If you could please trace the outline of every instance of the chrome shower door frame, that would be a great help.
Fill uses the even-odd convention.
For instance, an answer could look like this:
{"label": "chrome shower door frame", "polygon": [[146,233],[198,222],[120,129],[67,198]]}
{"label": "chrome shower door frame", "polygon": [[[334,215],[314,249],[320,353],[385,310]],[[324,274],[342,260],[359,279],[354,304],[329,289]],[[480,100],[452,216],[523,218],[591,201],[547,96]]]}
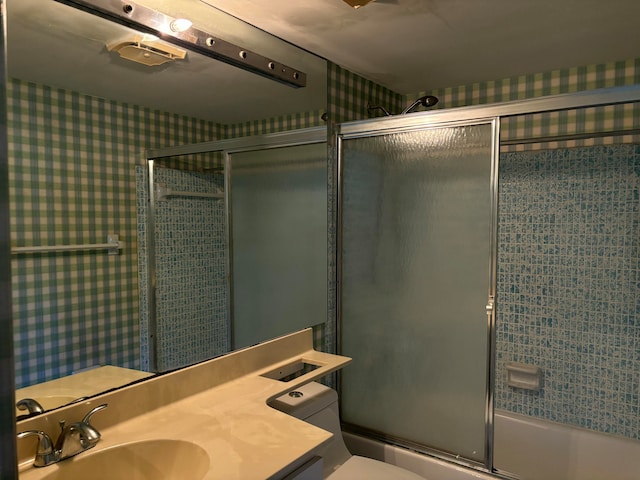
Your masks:
{"label": "chrome shower door frame", "polygon": [[[487,276],[486,331],[487,354],[485,359],[487,371],[485,386],[485,442],[484,460],[482,464],[470,459],[465,459],[436,449],[386,436],[378,432],[367,431],[367,434],[388,443],[412,449],[439,458],[486,472],[493,471],[493,427],[495,336],[495,305],[497,250],[498,172],[500,119],[496,116],[452,120],[448,118],[441,120],[432,120],[432,116],[422,115],[413,115],[406,117],[394,117],[358,122],[346,123],[338,126],[335,140],[337,155],[337,284],[337,322],[336,326],[338,353],[342,355],[342,274],[343,222],[342,201],[344,197],[343,186],[343,140],[371,137],[416,131],[423,131],[454,127],[485,125],[491,125],[491,176],[489,184],[490,206],[490,223],[486,226],[489,230],[489,252]],[[342,390],[342,381],[338,371],[338,386]]]}
{"label": "chrome shower door frame", "polygon": [[149,364],[151,372],[157,371],[158,362],[157,353],[157,339],[155,332],[157,328],[156,307],[156,254],[155,241],[156,207],[156,185],[154,179],[155,162],[167,158],[184,155],[218,152],[222,153],[224,158],[224,180],[225,226],[228,255],[226,264],[227,302],[229,309],[227,317],[228,331],[228,344],[232,346],[233,330],[233,268],[231,260],[233,254],[231,234],[232,215],[231,208],[231,156],[235,153],[281,148],[327,142],[327,129],[323,127],[314,127],[283,132],[204,142],[157,149],[150,149],[146,151],[149,197],[149,206],[147,216],[147,230],[152,233],[147,236],[147,249],[148,253],[147,270],[147,297],[148,325]]}
{"label": "chrome shower door frame", "polygon": [[[582,91],[575,93],[553,95],[531,99],[427,111],[404,116],[394,116],[351,122],[338,125],[333,140],[337,154],[337,263],[336,276],[337,294],[336,325],[338,353],[341,353],[341,340],[342,220],[342,143],[344,139],[456,125],[470,124],[489,121],[494,122],[491,194],[492,203],[491,240],[492,244],[489,274],[490,288],[486,309],[488,346],[487,365],[485,463],[481,465],[432,450],[423,450],[415,445],[408,445],[412,449],[505,478],[514,478],[509,473],[496,471],[493,465],[493,419],[495,376],[495,333],[496,311],[495,298],[497,255],[498,164],[500,144],[500,119],[515,116],[640,102],[640,85],[630,85]],[[531,143],[557,140],[554,138],[533,138],[504,143]],[[627,131],[606,132],[612,135],[637,134],[638,128]],[[556,138],[563,140],[582,137],[578,134]]]}

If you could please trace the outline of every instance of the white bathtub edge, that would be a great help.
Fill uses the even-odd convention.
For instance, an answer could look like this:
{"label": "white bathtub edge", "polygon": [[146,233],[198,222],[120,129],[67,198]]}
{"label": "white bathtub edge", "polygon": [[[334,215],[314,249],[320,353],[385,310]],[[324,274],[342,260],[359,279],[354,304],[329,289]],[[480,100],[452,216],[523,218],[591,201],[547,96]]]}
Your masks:
{"label": "white bathtub edge", "polygon": [[345,443],[352,454],[371,458],[398,466],[422,476],[427,480],[496,480],[494,476],[455,465],[436,458],[421,454],[402,448],[391,445],[384,444],[380,442],[347,432],[343,432]]}
{"label": "white bathtub edge", "polygon": [[[495,432],[495,448],[494,465],[500,472],[511,473],[524,480],[638,480],[640,475],[640,441],[623,438],[497,410],[494,418]],[[428,480],[494,480],[499,477],[466,468],[432,457],[349,433],[343,432],[345,443],[353,454],[372,458],[404,468],[424,477]]]}

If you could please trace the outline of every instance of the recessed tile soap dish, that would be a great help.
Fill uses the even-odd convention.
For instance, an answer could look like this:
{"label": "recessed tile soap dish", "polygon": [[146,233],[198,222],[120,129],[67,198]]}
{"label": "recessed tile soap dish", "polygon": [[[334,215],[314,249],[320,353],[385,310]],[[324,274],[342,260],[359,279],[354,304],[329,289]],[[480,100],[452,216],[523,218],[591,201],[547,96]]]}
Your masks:
{"label": "recessed tile soap dish", "polygon": [[544,382],[544,378],[542,370],[537,366],[520,363],[506,363],[506,377],[507,385],[511,387],[536,391],[542,389]]}
{"label": "recessed tile soap dish", "polygon": [[321,365],[313,364],[301,359],[301,360],[285,365],[261,375],[264,377],[285,382],[291,381],[305,374],[313,371],[316,369],[321,367]]}

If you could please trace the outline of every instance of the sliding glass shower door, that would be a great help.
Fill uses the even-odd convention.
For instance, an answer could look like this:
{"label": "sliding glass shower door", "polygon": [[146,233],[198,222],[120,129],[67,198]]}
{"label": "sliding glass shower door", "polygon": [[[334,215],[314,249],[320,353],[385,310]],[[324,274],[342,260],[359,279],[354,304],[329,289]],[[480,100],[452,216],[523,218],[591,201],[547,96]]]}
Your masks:
{"label": "sliding glass shower door", "polygon": [[421,449],[432,449],[487,466],[487,446],[491,425],[488,359],[492,349],[488,323],[492,323],[495,217],[495,123],[490,120],[483,123],[382,133],[370,132],[342,137],[340,163],[341,185],[341,274],[340,323],[341,353],[355,360],[341,375],[342,420],[353,429],[369,432],[393,442]]}

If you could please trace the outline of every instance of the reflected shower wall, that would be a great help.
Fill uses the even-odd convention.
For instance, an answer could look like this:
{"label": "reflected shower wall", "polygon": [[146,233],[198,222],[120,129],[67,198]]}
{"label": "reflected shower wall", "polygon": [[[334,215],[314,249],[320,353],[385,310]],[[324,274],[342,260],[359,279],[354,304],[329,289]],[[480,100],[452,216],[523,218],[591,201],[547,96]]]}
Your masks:
{"label": "reflected shower wall", "polygon": [[[156,294],[155,311],[156,325],[157,371],[166,371],[211,358],[230,351],[227,273],[228,255],[224,199],[190,196],[171,196],[163,199],[155,198],[155,242]],[[154,366],[150,360],[149,335],[149,315],[147,297],[147,274],[148,249],[147,234],[148,176],[145,167],[136,167],[138,221],[141,322],[141,356],[144,369]],[[197,172],[155,167],[154,182],[172,190],[195,193],[213,193],[225,187],[222,172]]]}
{"label": "reflected shower wall", "polygon": [[144,367],[154,371],[166,371],[224,354],[235,348],[257,343],[304,328],[325,324],[327,313],[327,189],[326,130],[322,128],[279,133],[272,138],[268,135],[170,148],[154,152],[147,169],[137,168],[139,260],[142,359]]}

